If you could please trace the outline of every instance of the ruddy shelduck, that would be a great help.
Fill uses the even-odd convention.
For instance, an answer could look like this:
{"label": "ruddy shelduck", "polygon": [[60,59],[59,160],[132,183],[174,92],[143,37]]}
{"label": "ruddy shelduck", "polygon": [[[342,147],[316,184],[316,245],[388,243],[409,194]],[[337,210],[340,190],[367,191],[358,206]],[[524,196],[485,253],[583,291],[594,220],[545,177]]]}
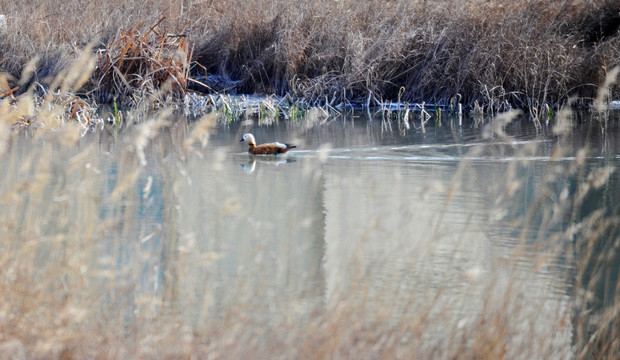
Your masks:
{"label": "ruddy shelduck", "polygon": [[249,147],[248,152],[253,155],[273,155],[282,154],[287,152],[291,149],[297,147],[294,145],[278,142],[256,145],[255,139],[253,135],[249,133],[245,133],[240,140],[240,142],[246,141]]}

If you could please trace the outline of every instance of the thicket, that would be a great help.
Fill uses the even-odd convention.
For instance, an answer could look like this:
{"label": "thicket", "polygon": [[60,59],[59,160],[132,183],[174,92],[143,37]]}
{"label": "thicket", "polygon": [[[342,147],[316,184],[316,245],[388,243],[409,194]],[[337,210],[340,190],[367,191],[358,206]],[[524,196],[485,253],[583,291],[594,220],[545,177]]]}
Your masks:
{"label": "thicket", "polygon": [[[287,1],[281,0],[167,1],[163,0],[131,1],[3,1],[0,5],[7,24],[0,34],[0,71],[9,75],[9,86],[14,88],[21,78],[21,92],[34,82],[48,86],[46,80],[61,72],[91,43],[95,47],[87,51],[119,52],[109,46],[118,45],[121,37],[132,31],[157,37],[149,40],[154,45],[171,35],[185,35],[191,69],[187,74],[211,87],[195,86],[194,90],[289,95],[313,104],[368,103],[400,99],[407,102],[448,104],[453,97],[468,106],[477,102],[495,110],[511,107],[526,108],[543,105],[560,106],[572,95],[589,102],[609,70],[620,63],[620,2],[614,0],[426,1],[392,0]],[[103,79],[94,76],[82,91],[126,95],[140,87],[129,81]],[[36,68],[25,81],[23,75],[27,63],[36,58]],[[110,100],[113,96],[100,96],[100,100]],[[150,32],[157,25],[156,33]]]}

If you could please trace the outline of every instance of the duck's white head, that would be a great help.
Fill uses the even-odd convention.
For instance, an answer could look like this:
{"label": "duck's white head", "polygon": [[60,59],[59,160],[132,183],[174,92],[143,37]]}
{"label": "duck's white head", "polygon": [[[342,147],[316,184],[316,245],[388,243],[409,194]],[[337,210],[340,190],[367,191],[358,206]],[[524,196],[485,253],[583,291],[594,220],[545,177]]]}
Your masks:
{"label": "duck's white head", "polygon": [[245,133],[240,140],[240,142],[246,141],[248,144],[252,144],[256,145],[254,136],[252,134],[248,133]]}

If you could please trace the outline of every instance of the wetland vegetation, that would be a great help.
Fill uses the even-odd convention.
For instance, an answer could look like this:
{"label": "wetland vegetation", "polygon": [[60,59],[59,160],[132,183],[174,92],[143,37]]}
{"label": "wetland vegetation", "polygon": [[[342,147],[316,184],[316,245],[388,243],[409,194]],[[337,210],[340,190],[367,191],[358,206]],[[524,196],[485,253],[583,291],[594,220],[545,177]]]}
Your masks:
{"label": "wetland vegetation", "polygon": [[[619,114],[608,107],[617,94],[620,5],[612,0],[516,1],[261,1],[0,1],[6,25],[0,20],[0,185],[0,358],[34,359],[131,358],[255,358],[616,359],[620,349],[620,258],[620,168]],[[237,139],[251,130],[260,142],[289,141],[299,146],[286,157],[249,157]]]}
{"label": "wetland vegetation", "polygon": [[[571,96],[590,102],[610,69],[619,64],[620,43],[619,22],[620,3],[610,0],[432,1],[338,0],[293,2],[281,0],[172,1],[151,0],[138,2],[92,1],[1,1],[6,23],[0,35],[0,69],[7,77],[11,89],[22,92],[36,82],[46,87],[84,51],[92,53],[99,49],[99,62],[89,83],[78,90],[98,100],[109,101],[138,92],[133,99],[134,103],[168,80],[172,92],[189,84],[196,90],[289,96],[314,105],[363,104],[400,100],[411,103],[449,104],[453,98],[472,108],[477,103],[490,111],[549,107],[558,109]],[[207,87],[185,80],[185,74],[201,80]]]}

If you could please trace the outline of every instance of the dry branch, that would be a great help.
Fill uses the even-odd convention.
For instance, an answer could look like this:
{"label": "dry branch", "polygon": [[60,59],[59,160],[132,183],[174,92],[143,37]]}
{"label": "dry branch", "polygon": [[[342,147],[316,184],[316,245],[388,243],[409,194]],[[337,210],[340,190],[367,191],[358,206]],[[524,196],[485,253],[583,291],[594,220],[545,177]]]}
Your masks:
{"label": "dry branch", "polygon": [[145,95],[150,97],[154,100],[160,100],[161,96],[171,95],[179,99],[186,93],[191,55],[186,35],[170,35],[165,31],[161,31],[159,27],[165,18],[161,18],[156,24],[143,33],[138,30],[139,23],[128,31],[121,29],[106,47],[97,53],[97,67],[93,75],[97,85],[96,91],[100,100],[135,103],[140,102]]}

